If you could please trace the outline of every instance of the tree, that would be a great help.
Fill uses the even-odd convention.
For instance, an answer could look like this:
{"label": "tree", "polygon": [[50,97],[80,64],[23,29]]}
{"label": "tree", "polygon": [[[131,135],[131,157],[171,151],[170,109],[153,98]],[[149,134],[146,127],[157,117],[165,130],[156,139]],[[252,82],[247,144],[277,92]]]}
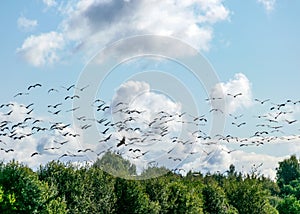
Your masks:
{"label": "tree", "polygon": [[14,193],[12,194],[8,194],[4,193],[2,186],[0,186],[0,210],[4,211],[5,209],[7,212],[11,212],[16,210],[17,208],[15,207],[15,203],[16,201]]}
{"label": "tree", "polygon": [[205,213],[214,214],[223,214],[234,213],[238,213],[236,209],[234,207],[230,206],[226,197],[226,195],[224,191],[214,180],[210,179],[209,180],[203,189],[203,192],[202,192],[204,200],[204,209]]}
{"label": "tree", "polygon": [[285,185],[288,185],[291,181],[296,180],[300,178],[300,165],[298,160],[295,155],[293,155],[288,159],[286,159],[281,162],[279,162],[279,166],[277,169],[277,174],[276,172],[277,178],[277,182],[280,188],[281,188]]}
{"label": "tree", "polygon": [[280,202],[277,208],[280,214],[299,214],[300,212],[300,201],[295,198],[297,197],[291,196],[287,196]]}
{"label": "tree", "polygon": [[[17,162],[13,161],[6,164],[0,163],[0,184],[2,191],[2,195],[4,195],[4,206],[0,206],[0,213],[49,213],[53,208],[61,210],[60,214],[61,213],[66,213],[65,204],[64,200],[57,200],[56,195],[57,192],[55,186],[48,186],[47,182],[40,181],[36,173],[26,166]],[[54,202],[56,204],[54,207]]]}
{"label": "tree", "polygon": [[[249,176],[243,180],[239,181],[233,179],[229,179],[225,181],[224,187],[226,194],[230,204],[234,206],[238,211],[239,213],[248,214],[256,214],[271,213],[266,211],[269,210],[271,206],[268,199],[270,195],[269,191],[264,189],[262,185],[257,178],[250,178]],[[276,213],[275,211],[272,213]]]}
{"label": "tree", "polygon": [[91,211],[92,208],[91,203],[91,198],[93,198],[93,192],[87,192],[89,183],[83,179],[87,170],[83,167],[80,169],[71,164],[65,165],[63,163],[52,161],[47,164],[39,169],[38,173],[40,180],[47,182],[51,185],[56,186],[58,191],[57,195],[62,198],[66,201],[67,207],[70,213],[85,213]]}
{"label": "tree", "polygon": [[131,178],[136,176],[136,167],[135,165],[130,163],[130,161],[126,160],[120,155],[109,152],[108,152],[104,154],[104,155],[101,159],[96,161],[94,164],[95,167],[98,167],[114,176],[118,177],[127,178]]}
{"label": "tree", "polygon": [[117,178],[116,181],[115,186],[116,184],[115,189],[117,197],[116,206],[116,210],[115,208],[116,213],[131,214],[142,214],[147,213],[152,214],[159,213],[160,209],[160,205],[156,202],[152,202],[149,198],[149,197],[145,192],[142,185],[141,186],[141,182],[133,180],[126,180],[121,178]]}
{"label": "tree", "polygon": [[163,210],[168,212],[163,212],[166,213],[170,213],[174,214],[179,213],[177,214],[184,213],[195,213],[199,214],[203,213],[203,204],[202,197],[195,188],[191,188],[191,186],[188,187],[181,182],[179,181],[173,181],[175,182],[171,182],[166,185],[167,199],[167,207],[163,208]]}

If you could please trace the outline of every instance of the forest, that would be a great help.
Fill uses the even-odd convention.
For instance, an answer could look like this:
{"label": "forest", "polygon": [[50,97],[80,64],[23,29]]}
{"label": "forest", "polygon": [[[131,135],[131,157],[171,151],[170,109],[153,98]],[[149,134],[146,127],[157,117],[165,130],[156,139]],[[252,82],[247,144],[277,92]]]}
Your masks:
{"label": "forest", "polygon": [[[97,160],[94,164],[81,166],[57,161],[52,161],[36,170],[16,161],[11,161],[7,163],[0,162],[0,213],[51,213],[55,214],[66,213],[121,213],[126,214],[143,213],[167,213],[174,214],[178,213],[239,214],[300,214],[300,166],[298,158],[293,155],[279,163],[276,169],[276,182],[261,175],[256,170],[245,175],[235,170],[235,166],[231,164],[226,172],[203,175],[199,172],[189,172],[184,176],[162,167],[149,167],[139,175],[136,174],[136,167],[119,155],[107,152],[102,158]],[[121,173],[123,178],[112,176],[109,170],[116,170]],[[145,179],[158,173],[163,175],[149,179]],[[125,179],[134,177],[137,179]]]}

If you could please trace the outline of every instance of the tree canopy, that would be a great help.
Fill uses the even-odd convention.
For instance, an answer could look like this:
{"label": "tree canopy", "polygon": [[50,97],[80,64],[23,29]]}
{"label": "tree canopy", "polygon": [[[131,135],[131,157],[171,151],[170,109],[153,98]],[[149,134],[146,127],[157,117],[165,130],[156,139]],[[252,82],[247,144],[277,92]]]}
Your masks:
{"label": "tree canopy", "polygon": [[[294,155],[279,163],[277,170],[277,182],[254,173],[246,175],[235,172],[235,167],[231,165],[226,173],[208,174],[204,175],[199,172],[189,172],[184,176],[159,167],[151,167],[143,172],[140,176],[136,174],[136,167],[120,156],[112,153],[107,153],[93,165],[77,166],[73,164],[56,161],[52,161],[35,171],[23,164],[15,161],[7,163],[0,162],[0,213],[131,213],[180,213],[231,214],[244,213],[258,214],[300,213],[300,184],[299,161]],[[108,172],[116,172],[115,169],[123,178],[113,176]],[[145,179],[148,175],[164,174],[150,179]],[[132,181],[133,175],[137,177]]]}

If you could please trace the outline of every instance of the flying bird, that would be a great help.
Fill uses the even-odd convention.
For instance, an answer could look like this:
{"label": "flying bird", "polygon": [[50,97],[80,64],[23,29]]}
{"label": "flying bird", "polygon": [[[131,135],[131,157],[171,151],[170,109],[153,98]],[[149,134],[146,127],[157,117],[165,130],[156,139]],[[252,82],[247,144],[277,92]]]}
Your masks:
{"label": "flying bird", "polygon": [[73,95],[75,96],[67,96],[66,95],[65,100],[69,99],[80,98],[78,95]]}
{"label": "flying bird", "polygon": [[63,88],[67,90],[68,91],[73,88],[75,88],[75,84],[72,85],[68,87],[60,86]]}
{"label": "flying bird", "polygon": [[246,122],[243,122],[239,124],[232,122],[232,124],[238,126],[236,127],[241,127],[242,125],[246,125]]}
{"label": "flying bird", "polygon": [[297,122],[297,120],[291,120],[293,121],[285,120],[288,124],[291,124]]}
{"label": "flying bird", "polygon": [[125,136],[124,136],[121,141],[117,144],[117,147],[120,147],[121,145],[125,145]]}
{"label": "flying bird", "polygon": [[270,101],[270,99],[263,100],[255,99],[253,99],[263,105],[264,103]]}
{"label": "flying bird", "polygon": [[82,91],[89,87],[89,85],[86,86],[81,88],[76,88],[81,91]]}
{"label": "flying bird", "polygon": [[229,114],[229,116],[233,117],[235,120],[242,117],[244,115],[242,114],[241,114],[237,116],[233,115],[234,114]]}
{"label": "flying bird", "polygon": [[52,88],[48,90],[48,94],[53,91],[58,92],[60,91],[56,90],[58,89]]}
{"label": "flying bird", "polygon": [[31,85],[26,89],[30,90],[32,88],[41,87],[42,85],[38,83],[37,84]]}
{"label": "flying bird", "polygon": [[40,153],[36,152],[35,152],[31,154],[31,157],[38,155],[40,155]]}
{"label": "flying bird", "polygon": [[229,93],[226,95],[231,96],[234,98],[235,98],[242,95],[242,93],[232,94]]}
{"label": "flying bird", "polygon": [[17,93],[15,96],[14,94],[14,98],[20,96],[25,95],[29,95],[29,93],[26,93],[21,92]]}
{"label": "flying bird", "polygon": [[106,142],[111,138],[112,134],[111,134],[103,140],[98,141],[100,142]]}

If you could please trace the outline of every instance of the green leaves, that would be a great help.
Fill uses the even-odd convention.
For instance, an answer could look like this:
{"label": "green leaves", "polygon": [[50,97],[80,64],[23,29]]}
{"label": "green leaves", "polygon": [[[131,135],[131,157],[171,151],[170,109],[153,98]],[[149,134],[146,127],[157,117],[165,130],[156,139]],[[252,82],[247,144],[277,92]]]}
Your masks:
{"label": "green leaves", "polygon": [[284,198],[280,203],[277,208],[280,214],[299,214],[300,212],[300,201],[295,198],[295,197],[291,195]]}
{"label": "green leaves", "polygon": [[[129,214],[149,213],[174,214],[178,213],[233,214],[241,213],[246,214],[272,214],[285,213],[300,213],[300,190],[299,163],[295,156],[280,162],[277,172],[279,187],[276,182],[260,176],[252,175],[245,176],[235,171],[235,167],[231,165],[226,175],[220,173],[203,175],[199,172],[189,172],[185,177],[167,170],[166,168],[151,167],[144,171],[140,176],[136,174],[136,167],[119,155],[108,153],[91,166],[76,166],[70,163],[66,164],[53,161],[43,166],[36,172],[24,165],[14,161],[5,164],[0,162],[0,213],[89,213],[108,213],[116,214],[120,213]],[[107,172],[118,173],[122,178],[113,176]],[[149,176],[155,178],[143,180]],[[155,177],[159,174],[163,176]]]}
{"label": "green leaves", "polygon": [[[48,213],[47,208],[49,211],[49,204],[53,202],[56,191],[56,186],[50,186],[45,182],[39,180],[38,175],[29,168],[17,162],[13,161],[5,165],[6,164],[0,163],[0,183],[2,195],[2,200],[0,208],[0,213]],[[57,205],[57,207],[64,206],[63,201],[60,201]]]}
{"label": "green leaves", "polygon": [[291,181],[296,180],[300,178],[300,166],[299,161],[294,154],[288,159],[283,160],[285,161],[279,162],[279,166],[277,170],[277,182],[280,188],[284,186],[282,185],[286,185],[290,183]]}

